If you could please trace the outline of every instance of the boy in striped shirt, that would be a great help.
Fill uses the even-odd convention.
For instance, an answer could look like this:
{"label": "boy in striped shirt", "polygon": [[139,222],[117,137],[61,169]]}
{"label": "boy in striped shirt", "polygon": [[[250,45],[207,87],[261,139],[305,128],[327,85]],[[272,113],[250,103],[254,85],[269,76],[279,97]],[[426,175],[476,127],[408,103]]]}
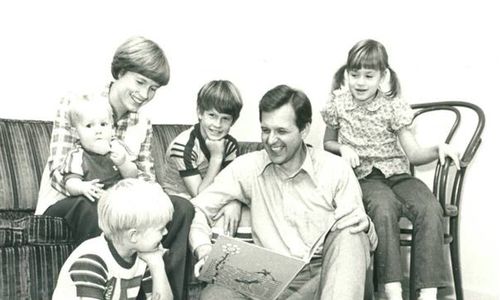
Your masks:
{"label": "boy in striped shirt", "polygon": [[130,178],[122,180],[105,192],[99,201],[98,206],[99,226],[103,232],[100,236],[87,240],[77,247],[68,258],[61,269],[56,287],[53,296],[53,300],[62,299],[173,299],[172,292],[166,274],[162,257],[166,251],[161,245],[162,238],[167,233],[166,224],[172,219],[173,209],[171,201],[158,184]]}

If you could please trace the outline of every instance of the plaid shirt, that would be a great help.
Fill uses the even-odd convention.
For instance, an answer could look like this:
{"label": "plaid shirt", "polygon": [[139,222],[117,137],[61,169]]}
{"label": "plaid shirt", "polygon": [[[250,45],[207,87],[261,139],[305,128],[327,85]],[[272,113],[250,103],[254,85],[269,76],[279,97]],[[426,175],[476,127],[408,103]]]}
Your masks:
{"label": "plaid shirt", "polygon": [[[115,121],[114,127],[115,131],[115,137],[123,142],[128,148],[131,158],[137,165],[139,172],[138,177],[146,181],[155,181],[154,164],[151,154],[152,130],[152,125],[150,121],[138,113],[132,112],[126,114],[120,119]],[[58,191],[69,196],[64,186],[64,182],[62,173],[63,163],[68,153],[75,148],[75,144],[78,138],[77,134],[70,124],[69,110],[71,101],[75,98],[75,95],[69,95],[62,99],[55,119],[51,138],[50,151],[50,155],[48,159],[48,165],[51,176],[51,185]],[[107,85],[102,94],[107,100],[109,93],[109,89],[112,83]]]}

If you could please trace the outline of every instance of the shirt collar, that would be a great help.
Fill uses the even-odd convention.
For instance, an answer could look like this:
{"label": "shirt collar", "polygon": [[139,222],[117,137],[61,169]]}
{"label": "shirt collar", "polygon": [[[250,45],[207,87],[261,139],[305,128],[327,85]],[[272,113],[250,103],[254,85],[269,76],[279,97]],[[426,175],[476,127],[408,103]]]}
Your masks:
{"label": "shirt collar", "polygon": [[[303,142],[302,146],[305,147],[306,153],[305,158],[301,166],[295,173],[290,176],[288,176],[288,178],[292,178],[296,176],[298,174],[303,171],[306,172],[315,182],[314,177],[315,172],[314,169],[314,164],[312,155],[314,151],[313,147],[304,143]],[[273,164],[269,157],[267,153],[265,153],[264,154],[264,159],[263,164],[262,164],[258,174],[263,175],[264,175],[264,173],[268,168],[272,167]],[[265,150],[261,150],[263,151],[265,152]]]}
{"label": "shirt collar", "polygon": [[359,103],[355,102],[352,95],[350,91],[348,91],[342,95],[340,96],[345,97],[345,109],[348,110],[353,110],[359,107],[363,107],[372,112],[377,111],[383,104],[384,93],[378,89],[376,97],[367,103]]}

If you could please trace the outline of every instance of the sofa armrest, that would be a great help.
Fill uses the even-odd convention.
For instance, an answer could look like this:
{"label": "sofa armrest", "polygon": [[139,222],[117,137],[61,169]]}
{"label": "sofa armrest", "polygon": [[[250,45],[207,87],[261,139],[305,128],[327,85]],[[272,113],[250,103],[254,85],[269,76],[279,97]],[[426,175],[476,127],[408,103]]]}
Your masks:
{"label": "sofa armrest", "polygon": [[29,215],[18,219],[0,219],[0,247],[6,247],[26,245],[42,245],[65,244],[71,244],[73,241],[71,231],[64,219],[57,217],[38,215]]}

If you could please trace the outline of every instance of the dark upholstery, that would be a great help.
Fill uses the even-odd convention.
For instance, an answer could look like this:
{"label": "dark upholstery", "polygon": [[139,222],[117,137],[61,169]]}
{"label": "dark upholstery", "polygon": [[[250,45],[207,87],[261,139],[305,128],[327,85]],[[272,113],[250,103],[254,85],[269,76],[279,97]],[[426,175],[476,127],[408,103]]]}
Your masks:
{"label": "dark upholstery", "polygon": [[[56,283],[59,270],[65,260],[74,248],[68,227],[62,219],[44,216],[34,216],[41,176],[48,156],[52,123],[47,121],[0,119],[0,299],[50,299],[54,287]],[[152,154],[155,161],[157,180],[161,182],[165,164],[163,156],[171,140],[191,125],[153,125],[153,131]],[[260,143],[253,142],[247,143],[243,142],[240,146],[240,154],[262,148]]]}

